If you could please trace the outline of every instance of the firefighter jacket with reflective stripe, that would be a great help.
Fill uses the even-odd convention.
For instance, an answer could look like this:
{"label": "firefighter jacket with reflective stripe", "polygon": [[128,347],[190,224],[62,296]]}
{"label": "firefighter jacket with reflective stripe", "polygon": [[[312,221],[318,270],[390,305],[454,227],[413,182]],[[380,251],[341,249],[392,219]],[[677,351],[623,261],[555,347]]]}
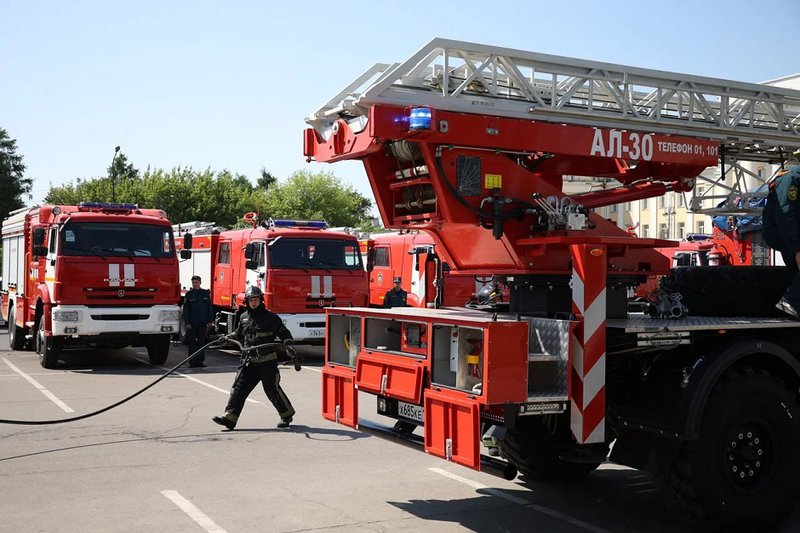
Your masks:
{"label": "firefighter jacket with reflective stripe", "polygon": [[[278,315],[266,309],[262,303],[258,308],[252,309],[248,308],[240,317],[236,333],[238,339],[245,348],[273,342],[290,340],[294,339]],[[258,348],[257,350],[244,350],[242,356],[249,359],[250,363],[258,363],[277,359],[276,346]]]}
{"label": "firefighter jacket with reflective stripe", "polygon": [[800,205],[798,205],[800,188],[800,166],[793,166],[781,174],[771,183],[766,205],[763,211],[763,236],[766,243],[772,248],[787,253],[795,254],[800,251]]}

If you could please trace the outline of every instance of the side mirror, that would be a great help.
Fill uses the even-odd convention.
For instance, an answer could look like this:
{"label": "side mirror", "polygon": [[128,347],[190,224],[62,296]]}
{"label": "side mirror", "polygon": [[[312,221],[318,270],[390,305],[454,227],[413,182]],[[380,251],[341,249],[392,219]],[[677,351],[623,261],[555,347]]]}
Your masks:
{"label": "side mirror", "polygon": [[249,270],[256,270],[258,266],[256,261],[252,260],[247,260],[245,263],[245,268]]}
{"label": "side mirror", "polygon": [[[257,243],[251,242],[246,244],[244,251],[244,255],[245,259],[252,259],[255,255],[256,251]],[[249,266],[245,268],[252,269]],[[256,267],[251,267],[254,268]]]}
{"label": "side mirror", "polygon": [[[38,227],[33,230],[33,246],[37,247],[44,245],[46,232],[44,228]],[[34,254],[37,255],[46,255],[46,250],[44,254]]]}
{"label": "side mirror", "polygon": [[192,248],[193,237],[191,233],[186,233],[183,238],[183,246],[184,250],[188,250]]}
{"label": "side mirror", "polygon": [[48,248],[45,246],[34,246],[33,251],[33,255],[37,257],[46,257],[48,253]]}
{"label": "side mirror", "polygon": [[183,259],[190,259],[192,256],[192,251],[188,249],[182,249],[180,252],[180,258]]}

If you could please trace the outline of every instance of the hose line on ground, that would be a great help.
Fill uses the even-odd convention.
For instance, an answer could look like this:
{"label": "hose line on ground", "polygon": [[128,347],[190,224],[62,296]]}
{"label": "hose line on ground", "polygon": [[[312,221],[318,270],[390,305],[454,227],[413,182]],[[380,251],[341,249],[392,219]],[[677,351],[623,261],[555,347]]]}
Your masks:
{"label": "hose line on ground", "polygon": [[[27,425],[49,425],[65,423],[77,421],[95,416],[104,413],[129,401],[148,390],[173,373],[198,353],[203,350],[210,347],[219,347],[228,342],[236,344],[241,351],[249,351],[264,347],[281,345],[283,343],[269,343],[245,348],[237,341],[226,336],[212,341],[200,348],[173,367],[154,381],[132,394],[123,399],[101,409],[88,413],[63,419],[41,420],[20,420],[0,419],[0,424]],[[295,369],[299,371],[299,360],[295,358]]]}

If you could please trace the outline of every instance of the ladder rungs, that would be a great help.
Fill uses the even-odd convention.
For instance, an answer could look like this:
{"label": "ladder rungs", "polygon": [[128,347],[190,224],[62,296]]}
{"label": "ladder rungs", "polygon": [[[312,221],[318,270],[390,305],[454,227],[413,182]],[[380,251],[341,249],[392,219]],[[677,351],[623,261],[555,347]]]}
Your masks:
{"label": "ladder rungs", "polygon": [[330,101],[307,121],[326,136],[336,119],[362,120],[373,104],[410,105],[429,105],[438,109],[475,113],[476,106],[495,115],[613,128],[628,128],[678,135],[706,137],[741,146],[769,146],[800,147],[800,91],[767,85],[741,82],[646,69],[435,38],[403,63],[376,65],[339,94],[346,95],[343,101]]}

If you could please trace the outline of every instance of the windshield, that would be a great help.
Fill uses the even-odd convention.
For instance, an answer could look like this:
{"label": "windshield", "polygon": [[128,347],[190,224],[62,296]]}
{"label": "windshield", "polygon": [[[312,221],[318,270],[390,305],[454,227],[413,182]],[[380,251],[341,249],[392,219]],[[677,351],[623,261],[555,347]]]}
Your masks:
{"label": "windshield", "polygon": [[174,250],[172,234],[168,227],[155,225],[143,224],[99,222],[81,222],[77,223],[68,223],[61,229],[60,254],[67,256],[117,256],[167,258],[174,256]]}
{"label": "windshield", "polygon": [[312,269],[316,268],[331,270],[337,269],[352,270],[363,269],[359,249],[357,243],[352,241],[324,239],[317,240],[281,237],[269,243],[269,267],[274,268],[299,269]]}

